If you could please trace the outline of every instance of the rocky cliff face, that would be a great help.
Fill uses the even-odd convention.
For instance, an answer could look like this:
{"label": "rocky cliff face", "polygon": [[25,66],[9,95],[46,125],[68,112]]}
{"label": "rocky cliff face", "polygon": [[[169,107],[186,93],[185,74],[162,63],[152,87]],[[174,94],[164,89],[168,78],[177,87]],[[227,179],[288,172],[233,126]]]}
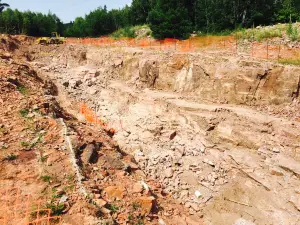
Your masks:
{"label": "rocky cliff face", "polygon": [[204,100],[215,102],[239,104],[246,104],[250,105],[263,103],[268,104],[278,104],[290,102],[294,99],[299,97],[299,86],[300,68],[280,65],[268,62],[258,62],[251,59],[217,58],[212,58],[206,55],[190,56],[187,60],[187,56],[182,55],[180,59],[175,55],[160,63],[159,72],[159,76],[156,83],[156,87],[160,89],[170,89],[179,92],[191,93],[194,96]]}
{"label": "rocky cliff face", "polygon": [[186,94],[199,100],[219,103],[242,104],[252,105],[288,103],[299,97],[299,91],[300,67],[286,66],[271,62],[260,60],[260,61],[247,57],[237,57],[225,55],[207,54],[202,53],[191,55],[186,54],[160,53],[146,51],[134,50],[133,49],[124,51],[118,49],[110,50],[92,47],[82,47],[75,50],[73,46],[66,46],[66,47],[50,50],[53,52],[45,54],[53,57],[52,62],[59,61],[68,68],[72,68],[79,65],[84,66],[97,67],[99,71],[99,76],[105,75],[105,79],[109,80],[117,77],[142,87],[154,88],[167,91],[173,91]]}

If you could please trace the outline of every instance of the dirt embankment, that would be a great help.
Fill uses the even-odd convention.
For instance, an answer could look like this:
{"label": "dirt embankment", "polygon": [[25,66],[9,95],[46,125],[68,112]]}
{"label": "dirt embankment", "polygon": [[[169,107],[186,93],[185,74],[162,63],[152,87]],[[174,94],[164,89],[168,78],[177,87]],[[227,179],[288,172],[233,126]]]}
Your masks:
{"label": "dirt embankment", "polygon": [[[78,105],[72,104],[72,99],[80,104],[84,103],[95,112],[101,121],[107,121],[109,127],[113,127],[117,131],[113,138],[125,153],[132,154],[139,166],[147,176],[162,183],[162,188],[188,211],[198,223],[212,224],[299,224],[300,197],[299,192],[299,134],[299,67],[284,66],[270,62],[241,57],[237,58],[222,53],[192,54],[178,54],[115,48],[109,49],[68,45],[56,46],[34,47],[35,60],[32,64],[39,72],[50,78],[56,84],[59,91],[58,99],[71,109],[79,111]],[[169,220],[175,215],[169,212],[164,214]],[[192,223],[180,221],[165,224]]]}

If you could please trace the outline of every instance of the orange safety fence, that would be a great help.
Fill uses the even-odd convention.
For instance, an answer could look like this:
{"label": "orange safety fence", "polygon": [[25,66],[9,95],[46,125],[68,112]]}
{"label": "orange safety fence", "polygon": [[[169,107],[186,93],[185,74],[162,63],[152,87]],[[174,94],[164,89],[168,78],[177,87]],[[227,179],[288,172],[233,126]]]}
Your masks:
{"label": "orange safety fence", "polygon": [[62,217],[58,216],[51,216],[52,210],[45,208],[45,202],[41,200],[34,200],[30,194],[22,195],[19,188],[14,188],[8,189],[8,187],[5,191],[0,191],[1,196],[0,197],[0,225],[51,225],[57,224],[62,225]]}
{"label": "orange safety fence", "polygon": [[149,38],[140,39],[126,38],[122,38],[117,40],[108,37],[94,38],[68,38],[66,43],[73,44],[78,44],[91,45],[108,48],[109,47],[133,47],[144,48],[153,50],[166,51],[164,50],[183,52],[193,52],[209,50],[223,50],[232,54],[245,53],[252,57],[266,59],[270,59],[274,60],[279,59],[291,59],[300,57],[300,49],[288,47],[287,45],[271,44],[268,42],[263,43],[255,42],[247,42],[246,44],[232,36],[204,36],[202,37],[193,37],[187,40],[180,40],[169,38],[162,40],[156,40]]}
{"label": "orange safety fence", "polygon": [[229,42],[234,42],[231,37],[225,36],[223,37],[203,37],[193,38],[186,40],[180,40],[169,38],[162,40],[154,40],[150,38],[141,39],[125,38],[120,39],[116,40],[108,37],[94,38],[68,38],[66,43],[73,44],[78,44],[93,45],[101,47],[136,47],[147,48],[155,50],[163,50],[188,51],[194,51],[199,48],[209,47],[217,45],[221,47],[226,47],[226,41],[227,43],[227,48],[229,48]]}
{"label": "orange safety fence", "polygon": [[108,123],[107,123],[101,119],[89,108],[84,104],[80,104],[80,114],[82,114],[86,120],[87,121],[90,123],[97,125],[99,125],[105,129],[106,131],[111,133],[114,134],[117,132],[116,129],[112,128],[109,128]]}

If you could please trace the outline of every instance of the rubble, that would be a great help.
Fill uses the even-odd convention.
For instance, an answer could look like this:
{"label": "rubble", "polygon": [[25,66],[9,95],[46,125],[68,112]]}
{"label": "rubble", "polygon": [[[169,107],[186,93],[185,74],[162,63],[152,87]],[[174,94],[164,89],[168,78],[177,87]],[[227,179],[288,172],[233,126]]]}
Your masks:
{"label": "rubble", "polygon": [[[33,65],[44,78],[54,80],[58,90],[56,98],[63,108],[75,115],[67,120],[68,134],[76,152],[76,163],[80,168],[82,182],[88,193],[89,200],[99,206],[84,215],[75,210],[76,198],[71,192],[65,193],[72,208],[66,213],[75,212],[86,218],[97,218],[88,214],[105,216],[96,220],[110,220],[123,224],[128,223],[128,216],[137,221],[140,215],[144,215],[144,224],[184,224],[251,224],[253,220],[263,224],[277,223],[279,218],[284,224],[297,224],[297,206],[299,179],[299,118],[299,101],[290,97],[297,88],[298,68],[279,65],[275,63],[256,60],[242,56],[234,56],[223,53],[206,52],[193,55],[126,49],[119,50],[67,45],[56,47],[56,54],[41,55],[35,51]],[[56,144],[41,159],[46,160],[49,168],[71,173],[67,159],[67,151],[56,151],[63,148],[59,135],[61,126],[46,134]],[[78,104],[86,104],[102,121],[106,121],[115,132],[111,133],[81,115]],[[18,70],[14,69],[9,77],[13,80],[4,87],[17,92],[16,80],[26,87],[33,87],[29,81],[18,80]],[[21,106],[29,110],[27,116],[23,118],[18,114],[18,118],[40,120],[40,115],[31,106],[40,104],[34,101],[29,104],[24,101]],[[36,136],[28,137],[26,132],[22,132],[20,141],[41,144],[35,141]],[[4,121],[0,121],[4,126],[0,129],[4,136],[10,134],[13,128]],[[13,142],[3,138],[0,145],[10,149],[15,147]],[[17,176],[16,171],[5,168],[6,177]],[[43,46],[43,51],[53,52],[52,46]],[[66,182],[67,178],[60,171],[59,180]],[[8,106],[7,111],[12,110],[13,106]],[[82,209],[86,205],[80,203]],[[272,214],[267,210],[272,208]],[[23,157],[21,153],[16,156]],[[64,114],[54,113],[59,116]]]}

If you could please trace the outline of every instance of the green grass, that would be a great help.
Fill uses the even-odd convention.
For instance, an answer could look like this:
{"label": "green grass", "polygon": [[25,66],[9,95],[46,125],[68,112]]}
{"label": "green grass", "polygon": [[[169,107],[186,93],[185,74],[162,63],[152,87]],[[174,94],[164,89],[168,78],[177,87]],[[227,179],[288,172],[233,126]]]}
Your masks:
{"label": "green grass", "polygon": [[21,85],[22,86],[18,86],[17,89],[21,94],[26,95],[27,95],[29,91],[28,90],[27,88]]}
{"label": "green grass", "polygon": [[119,211],[119,207],[118,207],[115,205],[111,204],[110,206],[109,204],[107,208],[110,210],[111,210],[112,213],[115,213]]}
{"label": "green grass", "polygon": [[278,37],[282,39],[283,35],[284,28],[280,27],[275,27],[273,28],[254,29],[243,29],[234,33],[238,39],[245,39],[254,41],[258,41],[258,42],[262,41],[266,39],[274,38]]}
{"label": "green grass", "polygon": [[22,140],[21,144],[22,146],[28,148],[30,145],[31,144],[27,142],[23,142]]}
{"label": "green grass", "polygon": [[27,109],[21,109],[19,112],[22,117],[26,117],[29,113],[29,110]]}
{"label": "green grass", "polygon": [[41,162],[46,162],[48,158],[47,156],[42,156],[41,158]]}
{"label": "green grass", "polygon": [[17,159],[17,156],[13,154],[10,154],[6,156],[5,159],[5,160],[12,161]]}
{"label": "green grass", "polygon": [[142,206],[140,204],[135,202],[135,204],[134,202],[132,206],[134,210],[136,210],[140,208]]}
{"label": "green grass", "polygon": [[46,208],[51,210],[52,213],[50,213],[54,216],[58,216],[62,214],[63,214],[63,210],[65,209],[65,205],[63,203],[57,204],[53,202],[49,203],[47,203],[46,206]]}
{"label": "green grass", "polygon": [[231,30],[223,30],[225,31],[215,32],[210,32],[198,31],[196,34],[197,37],[214,36],[228,36],[232,35],[233,31]]}
{"label": "green grass", "polygon": [[282,64],[289,65],[293,65],[300,66],[300,58],[296,58],[294,59],[279,59],[279,60],[278,62]]}
{"label": "green grass", "polygon": [[51,179],[51,176],[47,175],[43,176],[41,176],[41,179],[42,181],[50,183]]}

